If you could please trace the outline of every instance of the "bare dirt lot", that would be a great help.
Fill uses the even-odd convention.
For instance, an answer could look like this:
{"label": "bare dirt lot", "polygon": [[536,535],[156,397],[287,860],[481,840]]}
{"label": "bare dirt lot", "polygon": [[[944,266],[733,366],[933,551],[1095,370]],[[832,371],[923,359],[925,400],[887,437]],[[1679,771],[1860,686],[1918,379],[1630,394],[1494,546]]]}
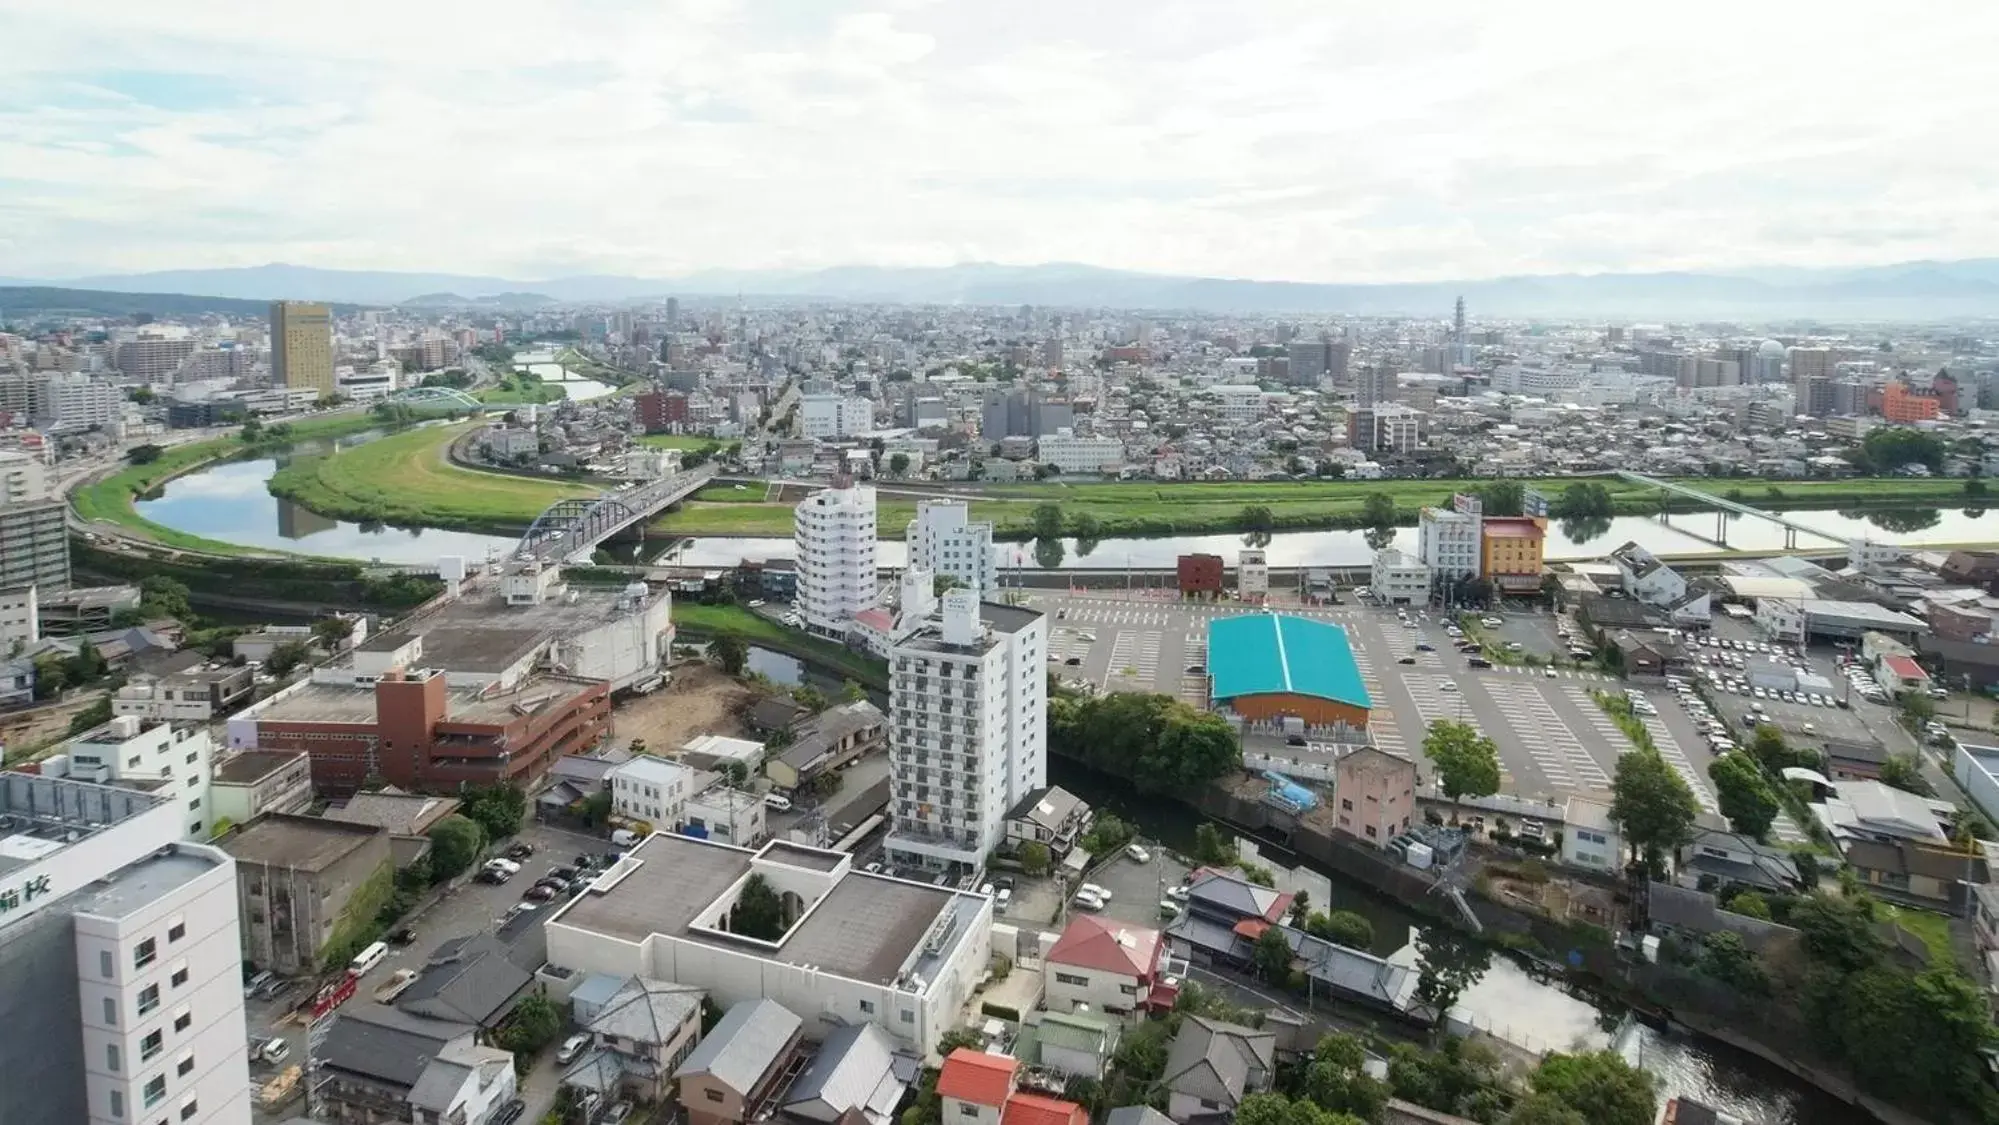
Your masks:
{"label": "bare dirt lot", "polygon": [[697,735],[710,733],[741,738],[747,733],[738,714],[757,697],[753,690],[706,663],[692,662],[674,667],[669,685],[618,708],[614,717],[617,736],[625,741],[643,740],[649,749],[661,753],[676,750]]}
{"label": "bare dirt lot", "polygon": [[66,733],[72,717],[102,698],[104,693],[92,691],[78,694],[60,703],[43,705],[30,709],[0,714],[0,746],[5,746],[7,763],[12,764],[39,748],[43,748]]}

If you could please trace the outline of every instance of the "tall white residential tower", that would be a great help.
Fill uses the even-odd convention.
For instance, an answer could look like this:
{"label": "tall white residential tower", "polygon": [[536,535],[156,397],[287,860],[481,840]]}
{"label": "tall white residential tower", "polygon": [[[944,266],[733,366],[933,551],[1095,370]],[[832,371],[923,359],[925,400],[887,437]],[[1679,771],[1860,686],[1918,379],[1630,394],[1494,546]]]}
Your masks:
{"label": "tall white residential tower", "polygon": [[878,587],[876,555],[877,507],[875,488],[855,485],[850,478],[840,478],[830,488],[819,491],[800,503],[795,510],[795,535],[797,578],[796,607],[808,631],[831,638],[844,639],[853,616],[877,603]]}
{"label": "tall white residential tower", "polygon": [[1041,612],[981,601],[976,590],[948,590],[936,615],[898,638],[890,653],[891,830],[884,846],[892,863],[960,874],[979,869],[1004,836],[1004,813],[1046,780],[1046,681],[1047,623]]}
{"label": "tall white residential tower", "polygon": [[993,542],[994,525],[989,521],[971,521],[968,502],[953,499],[918,501],[916,518],[909,523],[906,534],[910,566],[926,569],[936,576],[953,578],[958,586],[979,591],[989,596],[998,588],[998,551]]}

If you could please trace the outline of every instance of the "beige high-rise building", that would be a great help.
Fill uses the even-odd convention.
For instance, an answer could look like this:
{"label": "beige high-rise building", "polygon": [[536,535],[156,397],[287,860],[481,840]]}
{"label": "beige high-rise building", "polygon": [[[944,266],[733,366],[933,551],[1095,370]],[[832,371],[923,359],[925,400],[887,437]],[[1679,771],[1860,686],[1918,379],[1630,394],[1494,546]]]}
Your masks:
{"label": "beige high-rise building", "polygon": [[272,378],[275,385],[294,388],[312,387],[329,396],[336,392],[332,348],[332,323],[330,309],[324,304],[290,301],[272,302],[270,317]]}

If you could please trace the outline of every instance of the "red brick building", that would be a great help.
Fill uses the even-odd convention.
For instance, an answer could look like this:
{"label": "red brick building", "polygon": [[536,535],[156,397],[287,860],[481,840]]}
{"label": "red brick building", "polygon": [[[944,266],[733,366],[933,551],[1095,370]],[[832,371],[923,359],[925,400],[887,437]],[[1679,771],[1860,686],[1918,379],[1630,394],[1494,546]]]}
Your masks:
{"label": "red brick building", "polygon": [[639,421],[646,432],[652,433],[670,431],[676,425],[685,425],[690,419],[689,399],[686,395],[678,392],[654,391],[636,396],[636,402]]}
{"label": "red brick building", "polygon": [[550,676],[533,676],[514,689],[450,687],[444,674],[436,671],[391,671],[370,686],[309,682],[230,722],[231,746],[272,750],[304,750],[310,757],[314,788],[328,792],[351,792],[367,784],[389,783],[403,788],[434,791],[508,783],[526,784],[545,774],[558,757],[590,748],[609,732],[611,708],[607,683]]}
{"label": "red brick building", "polygon": [[1180,555],[1175,563],[1179,591],[1183,597],[1194,595],[1219,597],[1224,589],[1224,561],[1220,556],[1209,554]]}

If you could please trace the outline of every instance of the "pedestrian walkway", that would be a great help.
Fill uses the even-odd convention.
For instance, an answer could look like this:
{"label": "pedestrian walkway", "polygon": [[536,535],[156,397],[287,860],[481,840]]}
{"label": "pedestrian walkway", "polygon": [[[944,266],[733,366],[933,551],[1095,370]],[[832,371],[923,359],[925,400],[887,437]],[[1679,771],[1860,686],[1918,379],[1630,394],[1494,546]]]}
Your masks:
{"label": "pedestrian walkway", "polygon": [[[1600,672],[1570,668],[1557,668],[1555,678],[1558,679],[1602,683],[1610,682],[1612,678]],[[1544,679],[1548,678],[1545,667],[1510,665],[1495,665],[1495,671]]]}

